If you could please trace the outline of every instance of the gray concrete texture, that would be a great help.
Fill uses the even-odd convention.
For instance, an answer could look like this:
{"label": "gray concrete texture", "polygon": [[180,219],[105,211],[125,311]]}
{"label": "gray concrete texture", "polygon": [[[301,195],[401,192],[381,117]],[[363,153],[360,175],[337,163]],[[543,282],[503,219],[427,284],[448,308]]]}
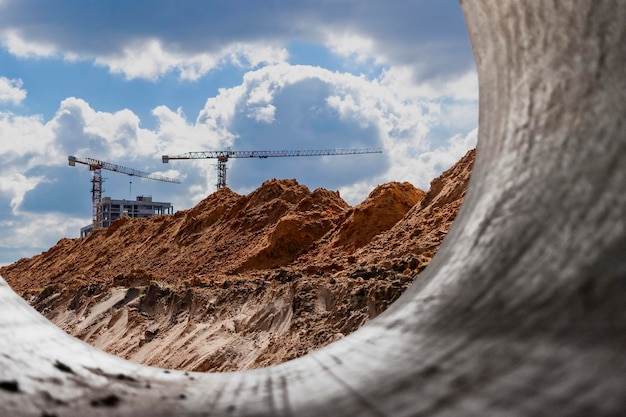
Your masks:
{"label": "gray concrete texture", "polygon": [[55,328],[0,281],[0,416],[543,416],[626,416],[626,78],[626,2],[622,0],[463,0],[463,7],[479,73],[480,107],[477,159],[466,200],[439,253],[417,282],[383,315],[353,334],[321,350],[285,364],[259,370],[221,374],[188,373],[145,367],[102,353]]}

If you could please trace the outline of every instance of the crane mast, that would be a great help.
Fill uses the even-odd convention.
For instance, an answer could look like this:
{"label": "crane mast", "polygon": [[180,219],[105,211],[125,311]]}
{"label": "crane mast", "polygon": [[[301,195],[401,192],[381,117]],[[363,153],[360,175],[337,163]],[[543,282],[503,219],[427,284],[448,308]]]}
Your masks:
{"label": "crane mast", "polygon": [[162,155],[162,162],[167,163],[171,160],[210,159],[217,159],[217,189],[226,187],[226,174],[227,168],[226,163],[231,158],[256,158],[285,157],[312,156],[341,155],[367,154],[376,153],[382,153],[381,148],[363,148],[361,149],[336,149],[314,150],[280,150],[258,151],[237,151],[227,150],[190,152],[174,156]]}
{"label": "crane mast", "polygon": [[102,169],[129,175],[158,181],[174,183],[180,183],[180,180],[157,174],[145,172],[115,164],[91,158],[78,158],[74,156],[68,156],[68,164],[75,167],[76,163],[87,165],[92,173],[92,223],[93,221],[92,231],[100,227],[101,219],[102,215],[101,210],[102,195],[103,187]]}

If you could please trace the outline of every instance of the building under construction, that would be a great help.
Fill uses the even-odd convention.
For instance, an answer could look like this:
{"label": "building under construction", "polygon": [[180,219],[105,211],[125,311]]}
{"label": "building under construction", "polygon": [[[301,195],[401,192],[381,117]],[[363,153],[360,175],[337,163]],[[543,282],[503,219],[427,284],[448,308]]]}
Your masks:
{"label": "building under construction", "polygon": [[[100,205],[100,217],[98,220],[98,227],[106,228],[116,220],[124,215],[134,218],[147,218],[155,215],[168,214],[173,214],[174,210],[172,204],[168,202],[153,202],[151,196],[137,196],[135,201],[129,200],[114,200],[109,197],[102,198]],[[93,224],[81,228],[81,238],[89,235],[93,229]]]}

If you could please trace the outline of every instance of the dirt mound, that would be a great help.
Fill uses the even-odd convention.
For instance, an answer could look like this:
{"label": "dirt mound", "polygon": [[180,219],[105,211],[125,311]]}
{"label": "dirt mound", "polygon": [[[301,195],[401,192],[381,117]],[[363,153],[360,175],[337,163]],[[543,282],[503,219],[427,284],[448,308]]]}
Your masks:
{"label": "dirt mound", "polygon": [[192,208],[172,215],[140,219],[123,218],[85,238],[60,240],[53,248],[37,256],[0,269],[0,273],[14,289],[61,328],[102,349],[145,364],[202,371],[229,371],[265,366],[292,359],[346,335],[380,313],[403,292],[429,262],[446,233],[464,197],[474,157],[472,150],[455,166],[433,181],[427,194],[405,182],[379,185],[360,206],[350,207],[336,192],[320,189],[312,191],[293,180],[269,180],[249,195],[241,196],[226,188],[212,194]]}
{"label": "dirt mound", "polygon": [[371,241],[373,237],[389,229],[394,225],[417,203],[425,196],[425,192],[416,188],[410,183],[398,183],[394,182],[378,186],[372,191],[364,202],[351,210],[348,216],[338,227],[336,231],[331,237],[330,245],[334,248],[341,248],[346,251],[350,252],[364,246]]}
{"label": "dirt mound", "polygon": [[339,219],[350,208],[348,204],[340,198],[337,193],[322,189],[318,189],[299,200],[297,204],[289,209],[276,221],[274,228],[259,241],[258,248],[251,249],[252,255],[235,271],[240,272],[248,270],[253,270],[275,268],[290,263],[307,250],[315,242],[336,226]]}
{"label": "dirt mound", "polygon": [[[1,271],[18,292],[35,291],[48,286],[64,286],[73,289],[91,283],[111,284],[115,276],[142,276],[145,284],[152,280],[176,285],[194,276],[211,278],[253,268],[272,268],[285,265],[307,249],[310,244],[336,225],[337,220],[351,207],[334,192],[323,190],[312,191],[293,180],[270,180],[248,196],[241,196],[226,188],[209,196],[192,209],[181,211],[169,216],[157,216],[146,219],[121,218],[106,229],[97,230],[85,239],[63,239],[52,249],[30,259],[23,259]],[[30,275],[30,279],[11,278]]]}
{"label": "dirt mound", "polygon": [[361,259],[366,259],[368,263],[381,264],[381,254],[385,254],[388,259],[404,258],[413,260],[416,256],[423,260],[433,256],[446,235],[457,214],[465,195],[475,159],[475,149],[467,152],[465,156],[440,176],[431,181],[429,190],[421,201],[409,210],[406,215],[384,234],[377,236],[367,245],[355,254]]}
{"label": "dirt mound", "polygon": [[[455,218],[465,195],[475,157],[475,150],[471,150],[451,168],[431,182],[431,187],[427,193],[405,184],[392,183],[377,187],[363,203],[352,210],[344,221],[334,230],[321,239],[314,248],[302,256],[292,265],[305,271],[339,271],[358,276],[375,276],[383,271],[390,270],[411,274],[417,273],[424,269],[433,257]],[[381,217],[397,215],[405,209],[405,214],[391,226],[386,228],[374,226],[385,224]],[[406,200],[397,197],[400,189],[407,195],[414,194],[419,201],[411,207],[407,207]],[[370,212],[373,219],[366,216],[360,218],[358,214]],[[368,235],[370,239],[358,240],[360,236]],[[367,241],[362,245],[355,245],[354,241],[360,242]],[[357,210],[365,206],[367,210]]]}

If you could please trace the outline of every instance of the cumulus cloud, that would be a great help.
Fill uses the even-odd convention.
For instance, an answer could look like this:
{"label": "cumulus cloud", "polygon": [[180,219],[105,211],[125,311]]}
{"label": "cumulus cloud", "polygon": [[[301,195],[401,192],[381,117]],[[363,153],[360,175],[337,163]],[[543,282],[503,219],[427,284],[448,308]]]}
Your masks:
{"label": "cumulus cloud", "polygon": [[365,62],[375,56],[378,56],[379,64],[383,64],[386,60],[382,54],[378,53],[375,48],[375,44],[373,39],[360,34],[335,32],[327,32],[325,43],[334,53],[344,57],[350,58],[359,63]]}
{"label": "cumulus cloud", "polygon": [[124,75],[126,79],[133,79],[140,78],[155,81],[164,75],[172,71],[178,71],[180,79],[195,81],[217,67],[229,63],[244,67],[248,66],[255,67],[262,63],[272,64],[283,61],[288,57],[285,48],[274,48],[262,45],[246,44],[239,45],[235,44],[210,53],[188,53],[177,48],[168,49],[157,38],[140,41],[135,41],[131,44],[123,46],[122,51],[109,55],[102,55],[95,58],[96,64],[110,68],[110,72]]}
{"label": "cumulus cloud", "polygon": [[[102,107],[95,100],[78,96],[79,89],[59,97],[47,116],[28,114],[34,90],[27,95],[28,80],[0,78],[0,105],[18,106],[22,114],[0,110],[0,220],[5,235],[0,239],[1,256],[17,258],[48,247],[62,236],[77,236],[79,228],[89,222],[91,173],[86,167],[68,168],[67,155],[96,158],[146,171],[184,178],[182,186],[159,183],[106,173],[105,194],[118,198],[134,198],[133,192],[153,195],[160,201],[171,201],[177,209],[189,208],[215,190],[215,161],[199,160],[161,164],[160,155],[215,149],[253,150],[382,147],[384,154],[347,157],[285,158],[278,160],[229,160],[229,184],[240,194],[258,187],[264,179],[294,177],[307,186],[337,189],[350,204],[358,204],[375,186],[388,181],[408,181],[427,190],[429,181],[460,158],[476,142],[477,82],[461,14],[457,4],[419,0],[389,4],[377,1],[283,0],[269,4],[252,0],[219,1],[208,8],[204,2],[174,2],[162,0],[105,3],[98,5],[62,0],[54,4],[41,0],[0,1],[0,45],[19,60],[38,59],[43,63],[61,59],[104,68],[125,86],[148,80],[153,87],[178,78],[179,85],[197,85],[225,67],[236,69],[241,79],[229,80],[228,88],[210,85],[203,107],[199,111],[159,102],[150,110],[155,123],[150,129],[136,113],[125,105]],[[341,63],[333,70],[307,65],[292,65],[287,47],[293,40],[326,47]],[[438,19],[440,14],[450,14],[450,19]],[[354,68],[365,68],[364,75]]]}
{"label": "cumulus cloud", "polygon": [[475,147],[477,143],[478,129],[474,129],[465,135],[459,134],[455,135],[448,140],[445,146],[439,147],[423,153],[417,157],[417,165],[423,168],[420,173],[421,179],[421,183],[428,179],[428,181],[436,176],[446,169],[450,167],[455,163],[469,150]]}
{"label": "cumulus cloud", "polygon": [[15,105],[19,105],[26,98],[27,94],[26,90],[22,89],[23,84],[22,80],[18,79],[9,79],[5,77],[0,76],[0,104],[5,103]]}
{"label": "cumulus cloud", "polygon": [[44,180],[44,177],[27,177],[22,174],[15,172],[10,173],[2,173],[4,174],[0,179],[0,192],[10,195],[10,204],[13,214],[18,214],[19,207],[24,198],[25,194],[36,187],[38,183]]}
{"label": "cumulus cloud", "polygon": [[28,158],[27,161],[21,159],[20,162],[25,169],[28,169],[35,165],[47,165],[47,159],[43,157],[45,155],[54,156],[56,152],[53,141],[53,134],[43,123],[41,116],[37,115],[29,116],[21,116],[6,112],[0,112],[0,136],[2,139],[2,148],[0,151],[0,155],[12,158]]}
{"label": "cumulus cloud", "polygon": [[160,143],[156,133],[140,128],[138,117],[128,110],[123,110],[113,113],[101,112],[93,109],[83,99],[69,98],[62,102],[54,117],[45,123],[40,116],[18,116],[8,113],[0,113],[0,136],[2,140],[0,155],[0,194],[10,199],[10,206],[14,212],[18,212],[26,194],[38,191],[38,187],[44,184],[53,185],[58,178],[58,173],[51,176],[41,175],[43,168],[67,166],[67,156],[90,157],[107,161],[137,161],[143,158],[156,159]]}
{"label": "cumulus cloud", "polygon": [[[342,194],[352,203],[357,203],[368,194],[372,187],[384,182],[395,180],[412,182],[426,189],[430,180],[452,164],[475,143],[475,134],[460,139],[457,133],[474,129],[476,103],[469,100],[456,100],[448,96],[453,89],[443,88],[437,96],[433,91],[427,98],[419,88],[412,89],[399,82],[390,82],[385,74],[380,80],[334,72],[318,67],[278,64],[247,72],[242,84],[231,89],[222,89],[218,95],[210,100],[200,113],[194,126],[175,118],[168,123],[162,120],[160,128],[181,131],[199,129],[203,126],[214,133],[203,149],[266,149],[265,143],[272,143],[273,148],[296,149],[349,147],[383,147],[384,156],[373,159],[363,157],[290,162],[280,160],[280,167],[288,170],[293,163],[294,175],[309,185],[323,184],[342,189]],[[275,167],[279,162],[230,161],[230,178],[237,181],[241,193],[260,185],[245,178],[264,178],[278,171]],[[194,161],[196,167],[205,169],[208,187],[212,187],[215,174],[213,169],[207,169],[208,161]],[[445,133],[453,132],[452,136],[433,138],[433,131],[441,125],[445,126]],[[424,165],[415,170],[415,161],[421,154],[426,156],[419,161]],[[262,117],[260,112],[269,108],[268,117]],[[332,125],[333,135],[325,131]],[[453,85],[459,81],[455,79],[449,82]],[[369,168],[363,171],[364,161]],[[437,151],[430,149],[436,145]]]}
{"label": "cumulus cloud", "polygon": [[128,109],[123,109],[113,113],[97,111],[82,99],[71,97],[62,101],[53,119],[47,124],[54,135],[57,148],[66,153],[89,153],[103,159],[122,159],[133,160],[141,157],[158,155],[160,142],[152,131],[141,128],[138,116]]}
{"label": "cumulus cloud", "polygon": [[0,220],[0,226],[4,232],[0,237],[0,266],[9,264],[23,257],[29,257],[48,249],[62,237],[75,236],[78,230],[88,222],[88,218],[78,218],[58,213],[51,213],[34,216],[27,213],[15,216],[10,220]]}
{"label": "cumulus cloud", "polygon": [[18,57],[25,58],[34,58],[51,57],[57,54],[57,48],[53,45],[43,39],[35,40],[29,40],[22,35],[16,30],[6,30],[0,33],[0,39],[10,53]]}
{"label": "cumulus cloud", "polygon": [[106,11],[93,4],[77,4],[68,0],[53,4],[39,0],[23,0],[6,4],[0,18],[0,27],[6,28],[0,37],[7,48],[17,56],[47,57],[60,54],[66,59],[92,59],[129,78],[146,78],[152,80],[169,71],[179,71],[182,79],[197,79],[225,59],[246,61],[252,69],[262,62],[275,63],[286,58],[284,46],[294,39],[326,44],[339,54],[363,60],[369,57],[378,63],[412,66],[415,79],[428,79],[464,73],[473,66],[461,11],[456,2],[427,2],[423,0],[390,4],[377,1],[278,1],[269,6],[255,1],[243,0],[216,3],[208,7],[202,2],[172,3],[166,0],[134,3],[132,7],[124,3],[102,4]]}
{"label": "cumulus cloud", "polygon": [[465,135],[459,134],[449,138],[444,146],[421,153],[417,156],[404,154],[396,151],[394,155],[394,166],[384,174],[355,183],[341,189],[341,194],[344,199],[352,204],[356,204],[362,201],[375,186],[391,181],[407,181],[427,192],[431,180],[453,165],[469,150],[476,147],[477,137],[477,128]]}
{"label": "cumulus cloud", "polygon": [[[216,96],[209,98],[195,119],[187,117],[182,110],[159,106],[152,111],[159,123],[154,130],[141,128],[139,117],[127,109],[112,112],[98,111],[84,100],[73,97],[63,100],[51,121],[0,112],[0,137],[19,136],[20,140],[10,141],[0,152],[0,200],[5,199],[10,205],[12,216],[0,216],[0,221],[8,221],[5,233],[23,236],[36,232],[22,220],[42,206],[41,202],[63,194],[64,204],[35,215],[44,223],[54,210],[64,210],[64,216],[78,207],[88,215],[90,172],[86,169],[70,170],[67,166],[67,154],[98,158],[152,172],[157,171],[184,178],[186,183],[174,189],[152,184],[134,182],[133,187],[159,195],[160,200],[171,201],[179,208],[190,207],[214,190],[216,176],[214,164],[203,160],[174,163],[164,167],[159,161],[160,155],[212,149],[317,149],[343,147],[382,147],[385,154],[353,157],[300,158],[296,161],[230,161],[229,179],[237,192],[244,193],[258,186],[263,179],[273,177],[296,177],[306,185],[340,190],[342,196],[352,204],[357,204],[378,184],[392,180],[409,181],[425,189],[433,177],[451,165],[475,144],[476,133],[452,136],[443,146],[432,150],[429,136],[449,107],[446,103],[426,99],[416,92],[413,96],[397,83],[385,83],[385,78],[375,79],[330,71],[317,67],[292,65],[281,63],[247,72],[239,86],[220,90]],[[72,228],[53,229],[46,244],[53,245],[52,236],[76,236],[80,227],[88,223],[88,216],[74,215],[68,223]],[[116,195],[126,195],[127,181],[112,174],[106,189]],[[56,167],[41,175],[45,166]]]}

